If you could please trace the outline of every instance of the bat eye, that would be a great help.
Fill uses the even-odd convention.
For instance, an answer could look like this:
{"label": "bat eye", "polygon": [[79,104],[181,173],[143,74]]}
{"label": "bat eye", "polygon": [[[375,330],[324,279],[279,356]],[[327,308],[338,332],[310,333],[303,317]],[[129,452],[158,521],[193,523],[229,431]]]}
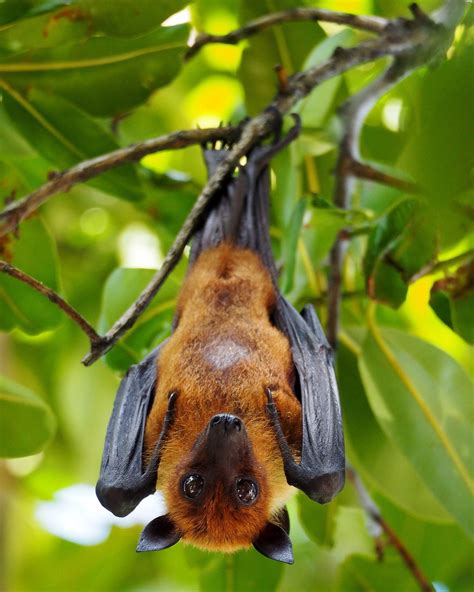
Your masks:
{"label": "bat eye", "polygon": [[192,474],[185,478],[182,484],[182,488],[185,496],[191,499],[193,499],[199,496],[202,490],[204,485],[204,481],[202,477],[196,474]]}
{"label": "bat eye", "polygon": [[256,500],[258,493],[258,488],[255,482],[249,479],[238,479],[236,483],[236,492],[238,500],[244,505],[250,505]]}

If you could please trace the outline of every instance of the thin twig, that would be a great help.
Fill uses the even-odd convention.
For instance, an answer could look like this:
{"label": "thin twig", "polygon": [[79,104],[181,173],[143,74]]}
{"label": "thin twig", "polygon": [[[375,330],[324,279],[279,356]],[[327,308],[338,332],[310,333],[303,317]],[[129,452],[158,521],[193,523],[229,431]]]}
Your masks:
{"label": "thin twig", "polygon": [[[366,297],[367,293],[365,289],[360,289],[362,290],[357,290],[345,292],[342,292],[341,295],[342,300],[352,300]],[[325,290],[321,295],[314,298],[309,301],[316,306],[323,306],[327,305],[328,298],[328,294]]]}
{"label": "thin twig", "polygon": [[356,472],[353,468],[347,468],[347,476],[354,485],[359,497],[360,502],[369,519],[379,526],[385,534],[390,542],[398,552],[405,564],[416,580],[420,588],[424,592],[434,592],[434,588],[418,566],[414,558],[392,528],[386,521]]}
{"label": "thin twig", "polygon": [[317,8],[295,8],[289,10],[265,15],[249,22],[244,26],[223,35],[200,34],[188,50],[185,57],[189,59],[194,55],[205,45],[211,43],[218,43],[234,45],[242,40],[280,23],[296,21],[322,21],[345,25],[373,33],[382,34],[389,20],[375,16],[365,16]]}
{"label": "thin twig", "polygon": [[413,283],[427,275],[431,275],[450,268],[456,265],[459,266],[474,259],[474,249],[472,249],[449,259],[434,262],[427,265],[420,270],[410,278],[409,283]]}
{"label": "thin twig", "polygon": [[232,144],[239,136],[241,130],[237,127],[228,126],[216,128],[176,131],[170,134],[146,140],[82,162],[62,172],[51,173],[49,181],[30,194],[8,205],[0,214],[0,237],[15,229],[20,222],[26,218],[52,196],[60,192],[66,192],[75,185],[89,180],[113,168],[126,163],[138,161],[146,155],[165,150],[178,149],[197,144],[220,140]]}
{"label": "thin twig", "polygon": [[9,275],[28,285],[62,309],[82,330],[89,338],[92,346],[96,343],[100,342],[101,338],[94,329],[77,311],[52,289],[46,286],[41,282],[12,265],[4,261],[0,261],[0,271]]}
{"label": "thin twig", "polygon": [[412,194],[420,194],[420,189],[416,184],[406,180],[398,178],[383,172],[365,163],[353,159],[348,162],[348,169],[351,175],[360,179],[368,180],[394,188]]}

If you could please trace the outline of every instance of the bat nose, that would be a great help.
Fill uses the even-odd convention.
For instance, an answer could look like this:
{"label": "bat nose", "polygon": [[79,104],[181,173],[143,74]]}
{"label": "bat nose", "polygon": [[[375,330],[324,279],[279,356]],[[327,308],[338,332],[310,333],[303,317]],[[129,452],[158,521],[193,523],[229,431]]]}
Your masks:
{"label": "bat nose", "polygon": [[242,427],[242,421],[237,417],[231,414],[217,414],[211,418],[209,426],[211,430],[219,429],[226,432],[229,431],[241,431]]}

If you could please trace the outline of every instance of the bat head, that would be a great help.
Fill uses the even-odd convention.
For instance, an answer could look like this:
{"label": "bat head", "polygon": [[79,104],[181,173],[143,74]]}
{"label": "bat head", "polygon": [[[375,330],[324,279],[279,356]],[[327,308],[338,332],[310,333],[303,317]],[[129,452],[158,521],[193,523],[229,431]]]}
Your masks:
{"label": "bat head", "polygon": [[206,427],[198,436],[192,448],[177,465],[167,481],[164,492],[168,503],[169,513],[154,520],[144,529],[137,550],[141,551],[165,549],[181,539],[203,549],[230,552],[253,545],[260,552],[270,558],[288,563],[293,563],[291,542],[288,536],[289,522],[281,512],[269,519],[270,510],[269,477],[266,470],[257,460],[244,423],[239,417],[228,414],[219,414],[212,417]]}

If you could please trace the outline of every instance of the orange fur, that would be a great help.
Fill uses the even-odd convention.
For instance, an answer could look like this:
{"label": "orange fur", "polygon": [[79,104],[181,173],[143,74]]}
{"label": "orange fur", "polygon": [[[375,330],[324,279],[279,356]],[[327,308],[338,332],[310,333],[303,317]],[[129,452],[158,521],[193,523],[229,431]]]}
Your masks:
{"label": "orange fur", "polygon": [[[274,512],[281,508],[291,491],[286,481],[278,445],[266,413],[265,387],[271,387],[287,440],[298,457],[301,439],[301,407],[290,386],[292,378],[292,359],[287,338],[270,323],[270,316],[275,300],[275,291],[269,274],[257,255],[248,250],[223,244],[202,253],[191,270],[182,288],[178,304],[178,327],[160,353],[158,387],[146,427],[145,442],[148,453],[152,450],[160,432],[170,391],[178,392],[175,415],[162,455],[157,486],[165,495],[170,515],[183,535],[183,540],[203,548],[229,551],[248,546]],[[211,417],[219,413],[232,413],[243,420],[254,454],[252,470],[259,481],[260,493],[257,502],[249,507],[236,507],[219,484],[199,507],[185,499],[180,493],[180,483],[197,437],[206,427]]]}

